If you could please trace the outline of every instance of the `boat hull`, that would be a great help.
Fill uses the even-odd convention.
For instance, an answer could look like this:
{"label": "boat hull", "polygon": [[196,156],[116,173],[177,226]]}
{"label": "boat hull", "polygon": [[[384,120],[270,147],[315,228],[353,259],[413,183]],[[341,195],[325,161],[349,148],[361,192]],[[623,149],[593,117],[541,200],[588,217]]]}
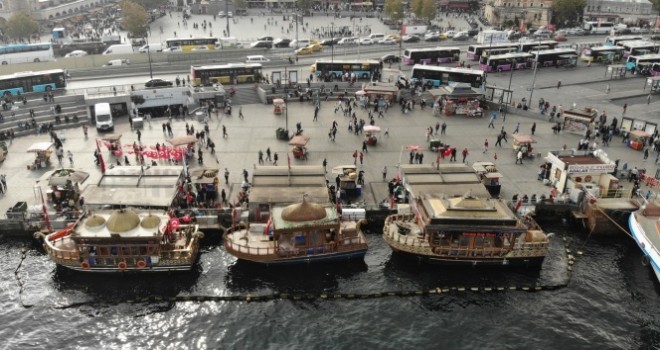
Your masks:
{"label": "boat hull", "polygon": [[265,265],[279,265],[277,266],[307,264],[333,262],[341,262],[357,260],[363,260],[366,253],[367,249],[360,249],[362,250],[349,251],[326,254],[321,254],[300,256],[283,258],[270,258],[263,256],[253,256],[242,254],[238,258],[242,260]]}
{"label": "boat hull", "polygon": [[74,266],[68,265],[58,264],[58,266],[71,270],[84,273],[128,273],[132,274],[155,273],[171,272],[190,271],[194,267],[189,265],[181,266],[158,266],[142,268],[134,267],[128,267],[125,269],[120,269],[116,267],[95,267],[85,268],[78,266]]}
{"label": "boat hull", "polygon": [[431,265],[454,266],[490,266],[535,267],[541,266],[545,257],[509,257],[483,259],[465,258],[453,258],[437,256],[422,255],[392,248],[394,253],[406,258]]}
{"label": "boat hull", "polygon": [[[660,283],[660,255],[656,247],[653,246],[640,222],[638,220],[637,215],[642,215],[639,213],[632,213],[629,218],[629,227],[633,238],[640,248],[646,259],[648,259],[651,266],[656,276],[656,278]],[[658,234],[654,232],[651,234]]]}

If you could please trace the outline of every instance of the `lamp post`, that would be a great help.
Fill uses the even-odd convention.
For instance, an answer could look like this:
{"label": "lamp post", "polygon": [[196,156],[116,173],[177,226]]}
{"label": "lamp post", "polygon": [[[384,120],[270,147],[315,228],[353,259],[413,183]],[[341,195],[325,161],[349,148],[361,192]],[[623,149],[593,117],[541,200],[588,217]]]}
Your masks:
{"label": "lamp post", "polygon": [[226,25],[227,37],[230,37],[230,32],[229,17],[228,13],[230,12],[228,11],[229,5],[229,0],[225,0],[225,5],[226,11],[225,9],[226,21]]}
{"label": "lamp post", "polygon": [[299,47],[299,38],[298,33],[299,35],[298,28],[298,19],[297,4],[295,4],[294,7],[294,15],[296,26],[296,36],[295,43],[296,41],[295,49],[297,50]]}
{"label": "lamp post", "polygon": [[331,39],[331,67],[333,66],[334,62],[334,48],[335,44],[334,39],[334,22],[331,22],[331,33],[330,31]]}
{"label": "lamp post", "polygon": [[[399,58],[399,62],[398,66],[399,72],[401,69],[401,64],[402,46],[403,28],[403,23],[402,21],[400,25],[399,38],[399,52],[398,54]],[[398,17],[398,12],[394,12],[395,17]]]}

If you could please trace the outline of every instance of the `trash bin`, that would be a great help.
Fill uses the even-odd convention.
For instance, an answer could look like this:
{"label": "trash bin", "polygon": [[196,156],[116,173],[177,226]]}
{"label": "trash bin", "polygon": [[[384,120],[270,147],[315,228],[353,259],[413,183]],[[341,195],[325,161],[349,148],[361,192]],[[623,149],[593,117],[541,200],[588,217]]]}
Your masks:
{"label": "trash bin", "polygon": [[196,113],[195,111],[195,116],[198,122],[204,122],[204,121],[206,118],[206,112],[202,111],[197,111]]}
{"label": "trash bin", "polygon": [[133,129],[142,129],[143,127],[144,118],[140,117],[137,117],[133,119]]}

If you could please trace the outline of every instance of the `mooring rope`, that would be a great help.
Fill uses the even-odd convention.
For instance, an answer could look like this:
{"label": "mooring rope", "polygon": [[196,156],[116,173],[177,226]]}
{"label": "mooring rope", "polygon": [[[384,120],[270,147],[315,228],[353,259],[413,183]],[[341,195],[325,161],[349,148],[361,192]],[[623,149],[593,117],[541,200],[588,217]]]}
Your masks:
{"label": "mooring rope", "polygon": [[33,306],[34,305],[28,305],[24,304],[22,298],[22,294],[24,290],[24,284],[21,279],[19,275],[19,271],[22,266],[24,260],[26,259],[28,250],[26,246],[22,244],[21,249],[21,258],[14,272],[15,277],[19,286],[19,291],[18,295],[21,306],[25,308],[29,308]]}

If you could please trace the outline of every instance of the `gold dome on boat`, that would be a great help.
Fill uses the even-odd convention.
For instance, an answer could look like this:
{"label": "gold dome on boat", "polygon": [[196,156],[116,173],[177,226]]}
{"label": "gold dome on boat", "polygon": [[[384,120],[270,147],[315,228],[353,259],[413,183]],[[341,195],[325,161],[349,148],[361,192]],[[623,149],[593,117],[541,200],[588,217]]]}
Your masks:
{"label": "gold dome on boat", "polygon": [[140,224],[142,228],[147,229],[152,229],[156,228],[160,225],[161,219],[161,218],[155,215],[151,214],[148,215],[142,219]]}
{"label": "gold dome on boat", "polygon": [[117,233],[126,232],[131,230],[137,227],[140,223],[140,218],[136,213],[129,209],[121,209],[112,213],[108,219],[106,225],[109,231]]}
{"label": "gold dome on boat", "polygon": [[281,215],[284,220],[296,222],[309,221],[319,220],[325,218],[327,215],[326,211],[324,207],[316,203],[307,202],[304,198],[302,203],[293,204],[288,206],[283,210]]}
{"label": "gold dome on boat", "polygon": [[101,216],[95,214],[88,217],[85,222],[85,226],[88,228],[94,228],[102,226],[106,223],[106,219]]}

